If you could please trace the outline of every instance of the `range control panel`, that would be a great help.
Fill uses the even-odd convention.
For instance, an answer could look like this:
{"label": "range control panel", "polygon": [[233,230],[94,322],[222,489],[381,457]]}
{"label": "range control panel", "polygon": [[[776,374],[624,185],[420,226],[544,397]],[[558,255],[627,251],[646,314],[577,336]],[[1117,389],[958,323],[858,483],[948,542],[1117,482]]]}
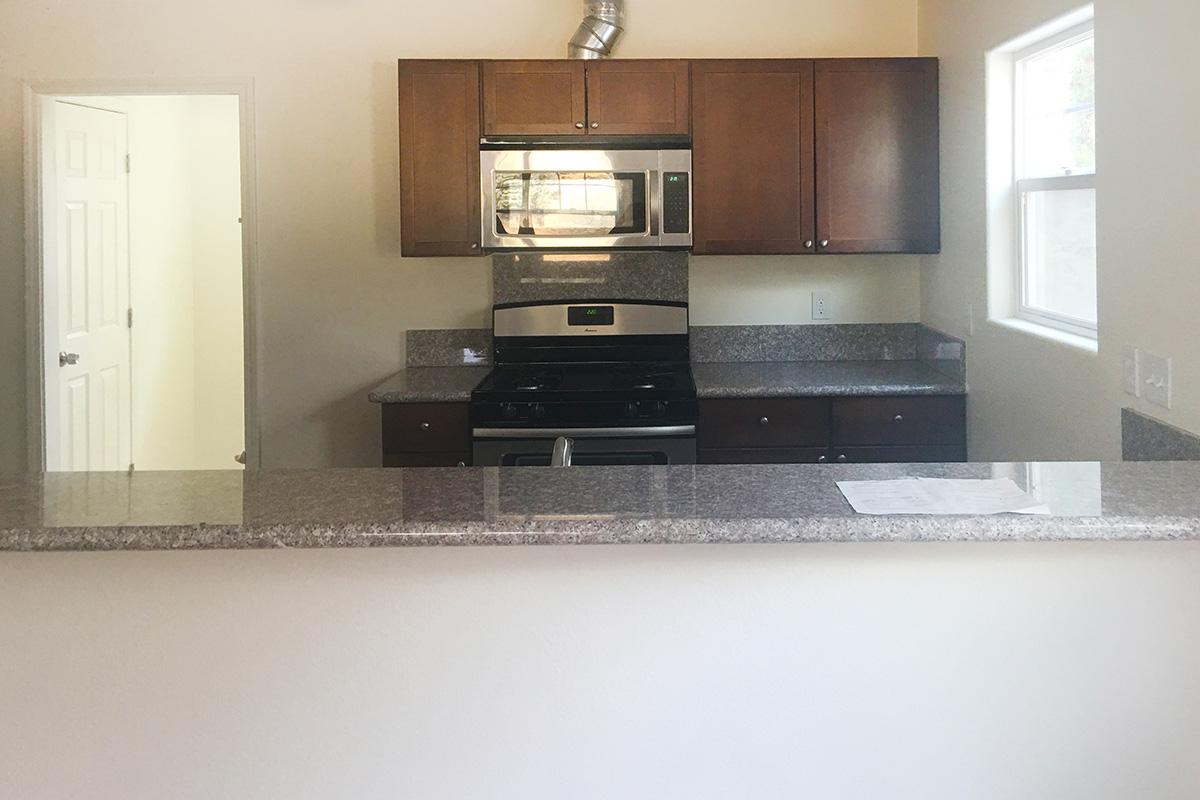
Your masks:
{"label": "range control panel", "polygon": [[685,234],[690,232],[690,197],[689,174],[685,172],[664,172],[663,177],[663,205],[662,216],[663,233]]}

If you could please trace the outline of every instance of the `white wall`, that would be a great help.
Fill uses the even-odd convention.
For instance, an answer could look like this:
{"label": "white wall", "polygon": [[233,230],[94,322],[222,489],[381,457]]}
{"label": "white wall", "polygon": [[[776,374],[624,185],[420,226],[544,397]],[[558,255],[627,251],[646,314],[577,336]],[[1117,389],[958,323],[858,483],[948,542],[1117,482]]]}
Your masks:
{"label": "white wall", "polygon": [[0,555],[0,754],[6,798],[195,798],[603,799],[884,798],[891,800],[1194,800],[1200,793],[1195,747],[1200,737],[1200,543],[985,543],[738,546],[739,545]]}
{"label": "white wall", "polygon": [[[1189,0],[1152,0],[1138,3],[1104,0],[1096,2],[1099,298],[1099,355],[987,323],[984,52],[1079,5],[1078,0],[981,0],[969,4],[947,0],[922,0],[920,7],[921,52],[942,57],[942,156],[943,254],[924,259],[921,284],[922,321],[968,340],[970,456],[978,460],[1119,458],[1119,408],[1137,402],[1121,394],[1121,347],[1130,344],[1176,357],[1176,409],[1167,413],[1142,403],[1144,411],[1200,432],[1200,338],[1195,335],[1195,309],[1200,307],[1200,282],[1196,268],[1200,229],[1194,222],[1200,205],[1200,167],[1192,155],[1200,135],[1200,108],[1188,65],[1193,61],[1191,32],[1200,26],[1200,6]],[[968,306],[974,306],[974,335],[968,325]]]}
{"label": "white wall", "polygon": [[240,148],[237,98],[233,96],[128,96],[79,98],[79,102],[124,110],[128,116],[133,169],[130,177],[131,283],[135,322],[133,337],[133,459],[138,469],[237,469],[233,457],[244,449],[242,289],[240,214]]}
{"label": "white wall", "polygon": [[[370,465],[378,461],[378,409],[365,402],[366,392],[403,364],[403,331],[415,327],[483,326],[488,320],[490,277],[485,259],[400,259],[395,62],[400,57],[558,57],[581,19],[581,4],[572,0],[530,0],[498,5],[490,0],[416,3],[358,0],[352,3],[216,2],[107,3],[67,0],[50,6],[34,0],[0,2],[0,358],[0,384],[21,388],[25,382],[22,293],[21,79],[246,76],[255,79],[259,214],[262,462],[266,466]],[[618,51],[624,57],[913,55],[916,51],[916,0],[748,0],[735,6],[718,0],[657,0],[629,4],[628,31]],[[735,263],[739,282],[760,292],[765,285],[795,297],[762,312],[742,302],[738,316],[706,311],[699,321],[803,321],[807,315],[807,291],[820,273],[823,287],[847,296],[846,309],[887,308],[889,317],[916,318],[916,284],[891,273],[911,274],[913,259],[880,257],[848,279],[814,259],[746,259]],[[24,393],[0,391],[0,467],[20,468],[26,460]],[[697,295],[706,307],[727,278],[702,262],[697,267]]]}

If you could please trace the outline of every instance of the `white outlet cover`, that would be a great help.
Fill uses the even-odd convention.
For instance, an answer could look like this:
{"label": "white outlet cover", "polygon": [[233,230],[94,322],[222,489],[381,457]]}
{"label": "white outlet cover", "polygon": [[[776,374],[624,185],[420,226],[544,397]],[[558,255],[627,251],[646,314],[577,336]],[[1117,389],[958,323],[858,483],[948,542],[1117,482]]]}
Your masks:
{"label": "white outlet cover", "polygon": [[1126,346],[1122,351],[1122,384],[1124,392],[1135,397],[1139,397],[1141,393],[1141,387],[1138,378],[1138,349]]}
{"label": "white outlet cover", "polygon": [[1139,384],[1141,390],[1140,396],[1147,401],[1165,409],[1170,409],[1172,405],[1172,359],[1138,350],[1136,359]]}
{"label": "white outlet cover", "polygon": [[832,319],[832,297],[830,291],[812,291],[812,320],[828,320]]}

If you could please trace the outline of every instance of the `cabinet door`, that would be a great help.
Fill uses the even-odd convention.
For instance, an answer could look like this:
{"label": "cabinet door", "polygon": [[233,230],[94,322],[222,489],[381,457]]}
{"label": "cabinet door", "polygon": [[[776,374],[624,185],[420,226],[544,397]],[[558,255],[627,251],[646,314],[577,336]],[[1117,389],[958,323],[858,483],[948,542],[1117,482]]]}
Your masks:
{"label": "cabinet door", "polygon": [[587,68],[588,132],[598,134],[687,134],[690,130],[689,63],[682,60],[599,60],[591,63]]}
{"label": "cabinet door", "polygon": [[480,126],[479,103],[479,63],[475,61],[404,61],[399,61],[399,100],[401,251],[403,256],[435,256],[474,255],[480,253],[479,148]]}
{"label": "cabinet door", "polygon": [[929,57],[894,59],[834,59],[815,62],[816,175],[817,234],[821,253],[931,253],[940,250],[940,221],[938,127],[938,61]]}
{"label": "cabinet door", "polygon": [[801,448],[828,445],[830,440],[830,402],[822,398],[753,398],[749,399],[704,399],[699,402],[698,447],[705,450],[724,449],[743,450],[757,448]]}
{"label": "cabinet door", "polygon": [[813,159],[813,62],[804,60],[704,60],[692,62],[694,222],[694,254],[760,254],[813,252],[815,221]]}
{"label": "cabinet door", "polygon": [[961,396],[920,396],[916,397],[880,397],[836,398],[832,407],[832,440],[835,446],[932,445],[956,446],[966,444],[966,415],[965,398]]}
{"label": "cabinet door", "polygon": [[486,135],[543,135],[586,134],[585,62],[580,60],[546,60],[542,61],[491,61],[483,63],[483,99],[484,131]]}

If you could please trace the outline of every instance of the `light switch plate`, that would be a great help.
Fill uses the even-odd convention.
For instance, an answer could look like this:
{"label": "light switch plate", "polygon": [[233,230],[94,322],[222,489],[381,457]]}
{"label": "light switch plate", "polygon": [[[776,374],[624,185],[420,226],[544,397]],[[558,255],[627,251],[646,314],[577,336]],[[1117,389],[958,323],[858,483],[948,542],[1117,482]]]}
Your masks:
{"label": "light switch plate", "polygon": [[812,294],[812,313],[811,318],[814,320],[828,320],[832,319],[832,300],[831,293],[827,291],[814,291]]}
{"label": "light switch plate", "polygon": [[1137,371],[1142,398],[1153,404],[1170,410],[1172,401],[1172,359],[1143,351],[1138,350],[1137,355]]}
{"label": "light switch plate", "polygon": [[1139,397],[1141,393],[1141,387],[1138,378],[1138,349],[1131,347],[1125,347],[1122,351],[1122,384],[1124,392],[1135,397]]}

